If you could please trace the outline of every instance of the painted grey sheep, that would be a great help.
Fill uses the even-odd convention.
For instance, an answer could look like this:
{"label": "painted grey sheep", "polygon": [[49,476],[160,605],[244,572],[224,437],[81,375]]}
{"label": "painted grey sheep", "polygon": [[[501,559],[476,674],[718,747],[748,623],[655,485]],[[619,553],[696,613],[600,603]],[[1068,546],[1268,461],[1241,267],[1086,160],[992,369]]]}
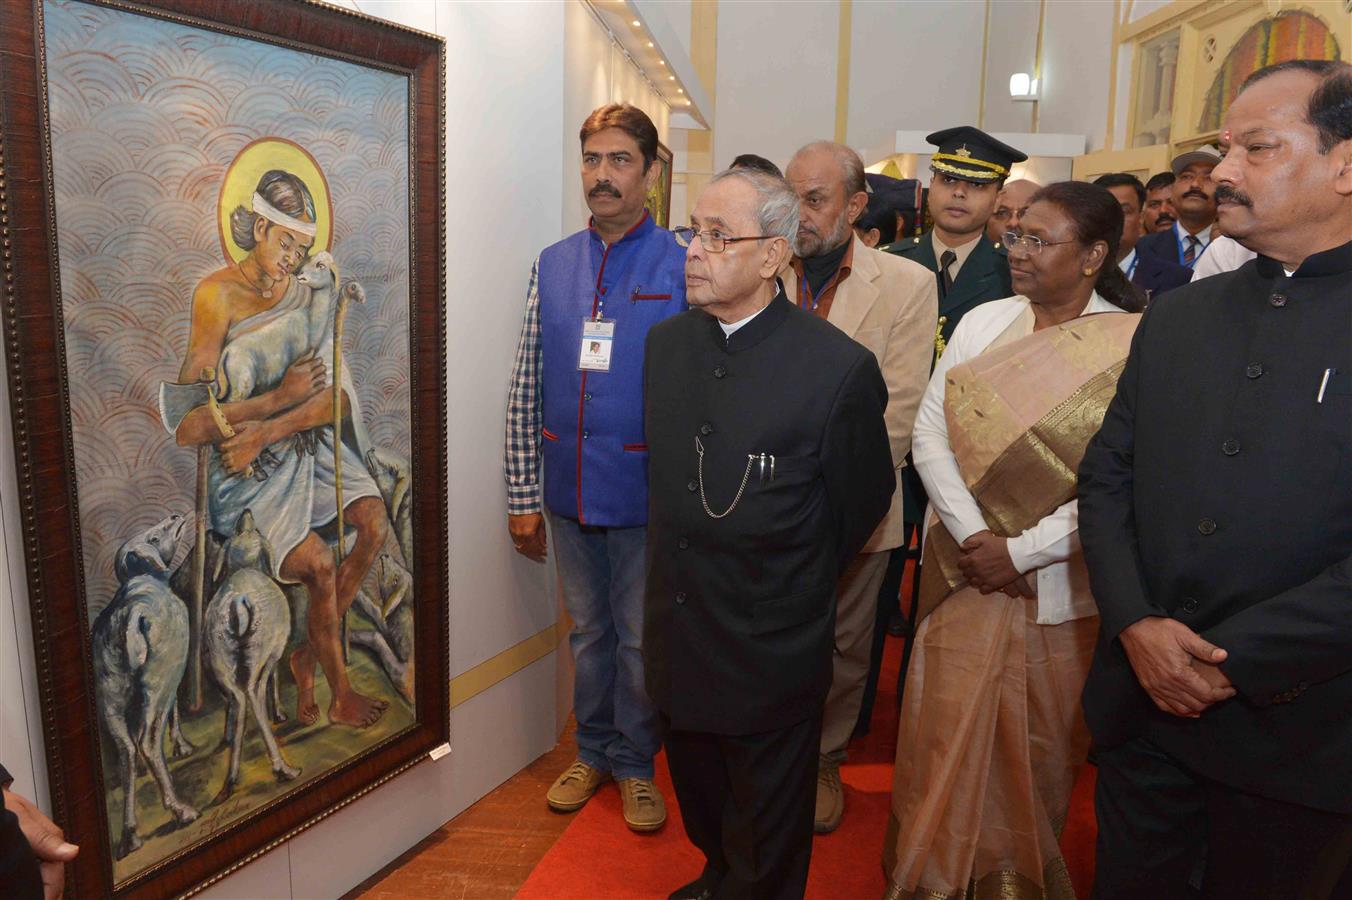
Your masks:
{"label": "painted grey sheep", "polygon": [[[145,760],[160,790],[163,804],[180,824],[197,819],[197,810],[178,799],[164,756],[165,725],[176,705],[176,694],[185,669],[189,646],[188,610],[168,586],[169,569],[187,520],[174,514],[123,544],[116,555],[115,570],[121,585],[110,603],[97,615],[91,630],[97,705],[100,719],[112,739],[117,754],[124,797],[123,830],[115,851],[120,859],[143,845],[137,831],[135,792],[138,755]],[[192,748],[184,742],[175,745],[176,752]]]}
{"label": "painted grey sheep", "polygon": [[390,521],[406,567],[414,568],[412,541],[412,506],[411,479],[409,463],[388,449],[373,447],[366,454],[367,467],[382,495]]}
{"label": "painted grey sheep", "polygon": [[220,584],[204,615],[204,645],[213,675],[227,697],[226,736],[231,745],[227,777],[214,802],[228,798],[238,783],[247,709],[257,722],[277,780],[293,780],[301,770],[286,763],[267,716],[268,686],[286,646],[290,628],[290,614],[285,593],[269,575],[271,549],[255,524],[251,511],[244,510],[218,558],[217,578]]}
{"label": "painted grey sheep", "polygon": [[350,636],[353,644],[368,650],[375,656],[391,683],[411,705],[414,701],[414,619],[412,590],[413,576],[388,553],[381,553],[377,563],[377,586],[381,599],[379,606],[363,590],[359,590],[353,603],[361,613],[375,624],[375,629],[354,629]]}
{"label": "painted grey sheep", "polygon": [[[309,306],[286,311],[272,321],[232,339],[219,360],[217,396],[223,402],[233,402],[271,390],[279,385],[289,366],[308,351],[313,351],[326,365],[331,365],[334,324],[340,281],[338,269],[332,255],[323,250],[309,259],[297,277],[298,282],[312,290]],[[365,302],[365,290],[354,281],[342,288],[348,301]]]}

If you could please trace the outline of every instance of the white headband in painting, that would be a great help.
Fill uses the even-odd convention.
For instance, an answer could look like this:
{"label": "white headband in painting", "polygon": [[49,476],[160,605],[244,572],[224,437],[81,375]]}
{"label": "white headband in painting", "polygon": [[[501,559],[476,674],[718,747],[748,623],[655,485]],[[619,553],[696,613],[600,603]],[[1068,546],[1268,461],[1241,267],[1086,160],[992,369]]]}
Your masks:
{"label": "white headband in painting", "polygon": [[282,212],[274,207],[258,193],[254,192],[252,196],[252,211],[276,224],[308,237],[314,237],[317,232],[317,223],[301,220]]}

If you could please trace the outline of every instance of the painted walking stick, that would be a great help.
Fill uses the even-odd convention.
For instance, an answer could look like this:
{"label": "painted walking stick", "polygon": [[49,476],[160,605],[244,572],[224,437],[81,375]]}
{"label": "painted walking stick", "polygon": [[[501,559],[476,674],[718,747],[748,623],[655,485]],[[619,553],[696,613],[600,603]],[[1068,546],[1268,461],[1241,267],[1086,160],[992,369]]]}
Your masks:
{"label": "painted walking stick", "polygon": [[[337,588],[337,573],[341,568],[345,555],[345,520],[343,495],[341,450],[342,446],[342,388],[341,384],[343,339],[345,316],[348,300],[348,290],[339,289],[334,321],[332,394],[334,478],[335,490],[337,536],[335,574],[335,592]],[[348,637],[348,614],[343,610],[340,621],[341,643],[344,663],[349,662],[350,648]],[[335,283],[337,274],[335,269]]]}

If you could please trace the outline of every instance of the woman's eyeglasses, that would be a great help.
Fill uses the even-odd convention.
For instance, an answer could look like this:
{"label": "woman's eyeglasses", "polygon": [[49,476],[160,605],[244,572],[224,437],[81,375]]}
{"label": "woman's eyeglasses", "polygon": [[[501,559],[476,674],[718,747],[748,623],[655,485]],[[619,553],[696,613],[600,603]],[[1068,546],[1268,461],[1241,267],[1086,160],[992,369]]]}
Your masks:
{"label": "woman's eyeglasses", "polygon": [[775,235],[745,236],[741,237],[728,236],[716,231],[707,230],[699,231],[691,227],[685,226],[672,229],[674,233],[686,247],[698,236],[704,249],[710,253],[722,253],[728,244],[742,241],[770,239],[779,236]]}
{"label": "woman's eyeglasses", "polygon": [[1046,241],[1031,235],[1021,234],[1011,231],[1006,231],[1003,236],[1004,246],[1010,250],[1019,249],[1024,251],[1030,256],[1036,256],[1040,254],[1044,247],[1073,243],[1073,240],[1061,241]]}

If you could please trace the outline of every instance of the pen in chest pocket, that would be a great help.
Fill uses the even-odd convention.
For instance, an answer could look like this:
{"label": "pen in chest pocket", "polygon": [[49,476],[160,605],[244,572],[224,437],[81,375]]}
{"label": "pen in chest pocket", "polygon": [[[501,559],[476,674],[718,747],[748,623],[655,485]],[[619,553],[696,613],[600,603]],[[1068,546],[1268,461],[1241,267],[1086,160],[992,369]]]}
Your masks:
{"label": "pen in chest pocket", "polygon": [[1325,393],[1331,376],[1337,372],[1336,368],[1325,368],[1321,381],[1317,397],[1317,403],[1322,404],[1324,400]]}

